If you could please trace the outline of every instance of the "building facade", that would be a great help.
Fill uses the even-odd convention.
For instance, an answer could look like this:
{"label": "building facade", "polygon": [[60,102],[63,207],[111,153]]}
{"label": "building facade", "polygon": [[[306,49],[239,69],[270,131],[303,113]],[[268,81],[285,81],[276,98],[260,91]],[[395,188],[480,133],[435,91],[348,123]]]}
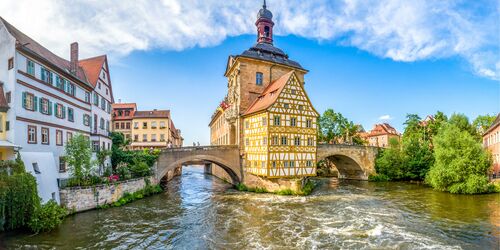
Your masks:
{"label": "building facade", "polygon": [[387,123],[382,123],[384,124],[375,124],[372,130],[366,133],[362,134],[362,138],[367,142],[368,146],[388,148],[390,145],[389,143],[392,138],[394,138],[398,140],[400,139],[400,134],[396,131],[397,130]]}
{"label": "building facade", "polygon": [[183,139],[180,130],[176,128],[173,121],[169,110],[138,111],[136,103],[117,103],[112,105],[113,111],[113,131],[123,133],[125,138],[129,140],[130,143],[128,149],[134,150],[151,149],[156,149],[172,147],[181,147],[183,143]]}
{"label": "building facade", "polygon": [[[107,66],[106,56],[100,57],[99,63],[95,63],[94,59],[78,60],[78,43],[71,44],[71,50],[70,61],[56,55],[8,23],[0,17],[0,82],[2,95],[0,99],[0,151],[2,160],[13,159],[17,150],[20,154],[27,170],[36,177],[40,196],[45,202],[52,198],[59,203],[58,178],[68,178],[67,166],[63,159],[64,153],[64,147],[67,141],[77,134],[81,134],[93,140],[99,140],[99,149],[112,147],[107,133],[106,124],[111,121],[110,108],[92,105],[94,96],[103,94],[94,84],[98,84],[99,74],[106,70],[106,85],[109,89],[107,95],[103,95],[106,103],[112,103],[113,99]],[[92,117],[105,121],[103,128],[95,132]],[[88,62],[95,64],[95,71],[85,66]]]}
{"label": "building facade", "polygon": [[491,178],[500,178],[500,113],[488,130],[484,133],[483,138],[483,143],[484,147],[490,151],[492,155],[493,160],[493,164],[491,174]]}
{"label": "building facade", "polygon": [[123,134],[125,138],[130,141],[132,138],[132,122],[134,114],[137,109],[137,105],[134,103],[114,103],[112,106],[112,118],[113,122],[112,129],[115,132],[119,132]]}
{"label": "building facade", "polygon": [[[209,124],[212,145],[238,145],[245,160],[245,170],[250,173],[271,178],[304,176],[315,175],[316,157],[316,119],[318,115],[307,97],[304,87],[304,76],[308,71],[302,67],[299,63],[292,60],[280,49],[273,45],[273,16],[264,3],[263,8],[257,13],[257,43],[249,49],[238,55],[229,56],[227,63],[225,74],[228,90],[227,95],[215,111]],[[274,123],[275,116],[278,121]]]}

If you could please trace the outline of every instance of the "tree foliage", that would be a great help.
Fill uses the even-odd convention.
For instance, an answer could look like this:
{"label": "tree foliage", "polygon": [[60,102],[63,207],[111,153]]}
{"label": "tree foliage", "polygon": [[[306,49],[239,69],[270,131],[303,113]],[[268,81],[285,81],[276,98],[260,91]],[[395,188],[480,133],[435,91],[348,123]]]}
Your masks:
{"label": "tree foliage", "polygon": [[493,189],[488,182],[487,175],[491,165],[491,157],[489,153],[483,149],[481,143],[476,140],[470,133],[469,128],[464,122],[463,118],[456,118],[455,122],[445,125],[434,139],[435,145],[435,153],[436,162],[431,168],[426,178],[426,182],[437,190],[446,191],[453,193],[472,194],[489,192]]}
{"label": "tree foliage", "polygon": [[68,141],[65,147],[65,159],[69,166],[69,169],[72,176],[78,179],[82,179],[90,177],[91,174],[92,164],[91,160],[92,154],[90,146],[90,142],[88,138],[81,134],[77,134]]}
{"label": "tree foliage", "polygon": [[480,115],[473,121],[472,125],[479,135],[481,135],[492,125],[496,118],[496,116],[492,115]]}
{"label": "tree foliage", "polygon": [[319,141],[326,142],[362,144],[363,144],[363,141],[359,134],[363,129],[360,125],[355,124],[351,121],[350,121],[341,114],[336,112],[332,109],[328,109],[320,116],[318,124],[319,126],[318,137]]}

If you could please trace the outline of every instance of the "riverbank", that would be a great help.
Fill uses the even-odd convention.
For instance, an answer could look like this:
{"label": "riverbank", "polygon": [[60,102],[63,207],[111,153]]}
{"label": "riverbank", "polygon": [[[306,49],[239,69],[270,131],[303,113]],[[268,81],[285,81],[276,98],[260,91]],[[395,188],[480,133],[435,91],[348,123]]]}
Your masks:
{"label": "riverbank", "polygon": [[310,196],[280,196],[272,194],[259,194],[236,191],[231,185],[211,176],[204,175],[203,169],[194,167],[184,167],[182,175],[167,184],[164,192],[125,205],[104,210],[93,210],[69,216],[57,230],[36,235],[20,232],[0,235],[0,249],[33,248],[79,248],[94,249],[113,248],[232,249],[257,249],[268,248],[309,249],[313,248],[384,249],[420,249],[424,248],[447,249],[495,249],[500,240],[500,197],[496,194],[472,196],[458,195],[435,191],[422,185],[403,183],[372,183],[364,181],[338,181],[318,178],[320,184]]}

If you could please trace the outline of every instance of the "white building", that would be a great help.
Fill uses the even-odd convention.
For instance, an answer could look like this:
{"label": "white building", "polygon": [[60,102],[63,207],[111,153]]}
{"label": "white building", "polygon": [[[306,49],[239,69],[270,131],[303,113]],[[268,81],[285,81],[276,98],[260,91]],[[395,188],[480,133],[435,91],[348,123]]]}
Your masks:
{"label": "white building", "polygon": [[0,88],[6,103],[8,107],[2,107],[2,97],[0,97],[0,160],[15,159],[15,151],[19,150],[27,169],[37,178],[39,194],[44,202],[50,199],[54,199],[59,202],[58,178],[68,178],[67,167],[62,158],[67,140],[78,133],[88,136],[96,145],[95,149],[111,149],[111,141],[108,135],[111,112],[110,105],[113,101],[110,79],[106,56],[102,56],[78,61],[78,43],[71,44],[71,53],[69,61],[56,55],[8,23],[0,17]]}

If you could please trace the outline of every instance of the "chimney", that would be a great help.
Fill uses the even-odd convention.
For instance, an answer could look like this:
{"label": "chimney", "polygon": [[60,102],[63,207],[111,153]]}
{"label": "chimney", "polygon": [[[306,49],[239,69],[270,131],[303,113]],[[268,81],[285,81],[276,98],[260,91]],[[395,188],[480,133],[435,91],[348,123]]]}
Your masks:
{"label": "chimney", "polygon": [[78,66],[78,53],[79,55],[78,48],[78,44],[79,43],[75,42],[70,45],[70,70],[72,74],[76,75],[77,70]]}

